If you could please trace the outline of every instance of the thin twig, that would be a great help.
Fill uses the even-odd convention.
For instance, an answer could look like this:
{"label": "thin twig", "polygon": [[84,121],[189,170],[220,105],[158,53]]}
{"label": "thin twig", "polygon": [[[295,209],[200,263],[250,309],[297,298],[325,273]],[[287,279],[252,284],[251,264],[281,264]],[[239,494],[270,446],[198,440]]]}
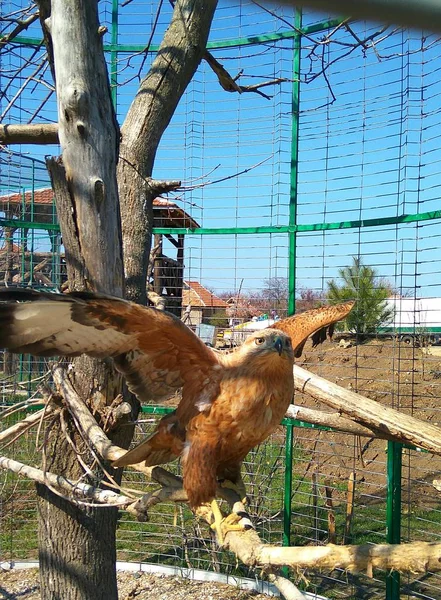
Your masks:
{"label": "thin twig", "polygon": [[209,185],[213,185],[222,182],[238,177],[251,171],[255,169],[271,159],[274,155],[271,155],[255,164],[242,170],[235,173],[219,179],[211,181],[207,181],[200,184],[183,187],[180,189],[187,191],[203,188]]}

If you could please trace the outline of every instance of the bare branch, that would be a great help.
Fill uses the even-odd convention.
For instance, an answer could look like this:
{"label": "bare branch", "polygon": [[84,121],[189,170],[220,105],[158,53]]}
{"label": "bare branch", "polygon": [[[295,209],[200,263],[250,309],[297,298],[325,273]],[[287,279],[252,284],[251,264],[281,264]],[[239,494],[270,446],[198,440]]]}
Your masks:
{"label": "bare branch", "polygon": [[0,443],[8,443],[13,438],[14,440],[21,435],[40,422],[41,418],[45,416],[53,413],[56,408],[52,406],[48,406],[47,409],[42,409],[34,413],[29,415],[23,420],[0,432]]}
{"label": "bare branch", "polygon": [[23,92],[28,85],[43,68],[46,62],[46,59],[43,59],[37,66],[33,73],[29,75],[10,101],[3,112],[0,117],[0,121],[3,121],[5,117],[9,111],[14,105],[16,101]]}
{"label": "bare branch", "polygon": [[372,438],[374,436],[383,439],[396,439],[392,436],[389,436],[385,433],[377,431],[354,422],[350,419],[343,416],[339,412],[331,413],[308,408],[303,406],[290,405],[287,410],[285,417],[299,420],[308,423],[332,428],[334,430],[360,436]]}
{"label": "bare branch", "polygon": [[4,124],[0,124],[0,143],[7,145],[14,144],[37,144],[41,145],[50,144],[59,144],[58,133],[58,123],[42,123],[40,124],[26,124],[22,125]]}
{"label": "bare branch", "polygon": [[195,184],[187,186],[182,188],[183,190],[188,191],[205,187],[209,185],[215,184],[235,178],[239,176],[247,173],[255,169],[263,164],[272,158],[272,156],[268,156],[268,157],[251,166],[244,169],[233,174],[211,181],[206,181],[199,184]]}
{"label": "bare branch", "polygon": [[91,500],[103,506],[117,506],[122,508],[133,504],[133,498],[129,498],[125,496],[117,494],[113,491],[100,489],[84,483],[78,482],[73,482],[59,475],[56,475],[49,472],[38,469],[6,457],[0,457],[0,468],[9,470],[18,474],[29,478],[44,485],[49,485],[53,488],[67,492],[69,495],[68,499],[71,501],[77,501],[83,504],[88,504],[84,500]]}
{"label": "bare branch", "polygon": [[288,81],[287,79],[279,78],[258,84],[246,86],[239,85],[237,81],[242,73],[240,72],[234,79],[227,71],[214,57],[208,50],[206,50],[203,57],[204,59],[209,65],[216,75],[222,88],[228,92],[236,92],[240,94],[246,92],[254,92],[259,94],[268,99],[272,98],[260,91],[260,88],[265,86],[276,85]]}
{"label": "bare branch", "polygon": [[391,436],[398,441],[415,445],[436,454],[441,454],[441,429],[437,427],[405,414],[384,406],[377,402],[359,394],[349,391],[294,364],[294,381],[295,389],[306,393],[337,409],[360,424],[386,435]]}
{"label": "bare branch", "polygon": [[153,193],[158,195],[179,189],[181,185],[181,180],[158,180],[151,177],[143,177],[139,170],[135,165],[122,155],[119,155],[120,160],[122,160],[133,169],[136,173],[144,182]]}
{"label": "bare branch", "polygon": [[73,415],[78,429],[85,437],[89,439],[101,456],[108,460],[115,460],[124,454],[126,451],[113,444],[98,425],[86,405],[77,394],[69,380],[65,369],[59,365],[55,365],[52,371],[55,384],[65,400]]}
{"label": "bare branch", "polygon": [[[18,35],[25,30],[34,22],[39,18],[39,12],[37,11],[29,16],[28,18],[22,20],[16,19],[10,20],[16,23],[16,27],[10,32],[6,36],[1,36],[0,41],[0,50],[9,42],[11,41]],[[1,19],[4,21],[9,19]]]}

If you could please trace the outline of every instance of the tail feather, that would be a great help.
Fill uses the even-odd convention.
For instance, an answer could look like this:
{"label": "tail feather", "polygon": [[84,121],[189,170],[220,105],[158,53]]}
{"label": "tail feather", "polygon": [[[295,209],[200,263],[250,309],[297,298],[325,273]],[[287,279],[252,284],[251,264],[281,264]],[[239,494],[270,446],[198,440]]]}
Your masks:
{"label": "tail feather", "polygon": [[145,466],[153,466],[170,462],[174,460],[181,454],[183,447],[183,442],[181,438],[176,435],[175,429],[178,422],[174,413],[163,418],[158,425],[157,429],[150,435],[136,446],[111,464],[115,467],[120,467],[144,462]]}
{"label": "tail feather", "polygon": [[170,448],[155,448],[155,439],[158,435],[158,431],[155,432],[121,457],[112,463],[112,467],[121,467],[133,464],[144,462],[145,466],[153,466],[166,463],[173,460],[177,457],[171,452]]}

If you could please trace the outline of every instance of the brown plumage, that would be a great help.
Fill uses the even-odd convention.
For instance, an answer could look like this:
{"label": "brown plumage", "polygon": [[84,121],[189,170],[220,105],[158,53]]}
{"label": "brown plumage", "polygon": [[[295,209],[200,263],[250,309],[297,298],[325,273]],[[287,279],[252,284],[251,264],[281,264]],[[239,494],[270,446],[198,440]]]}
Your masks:
{"label": "brown plumage", "polygon": [[270,328],[276,328],[284,332],[290,336],[296,358],[301,357],[304,345],[310,335],[312,338],[312,343],[313,347],[325,341],[327,334],[331,339],[334,331],[335,324],[346,317],[355,304],[352,300],[348,302],[336,305],[324,306],[291,316],[277,322]]}
{"label": "brown plumage", "polygon": [[144,461],[148,465],[162,464],[181,456],[183,461],[183,478],[190,505],[195,507],[214,498],[218,480],[227,479],[240,486],[240,465],[249,450],[261,442],[277,427],[292,399],[294,354],[310,335],[345,317],[352,308],[352,303],[310,311],[278,322],[275,327],[254,333],[234,353],[223,355],[211,350],[185,325],[173,315],[115,298],[84,293],[62,295],[19,290],[1,290],[0,307],[0,346],[16,352],[30,353],[41,356],[60,355],[75,356],[83,353],[100,358],[113,357],[117,368],[125,377],[129,387],[141,401],[165,399],[182,387],[182,398],[176,410],[162,419],[153,434],[113,464],[117,467]]}

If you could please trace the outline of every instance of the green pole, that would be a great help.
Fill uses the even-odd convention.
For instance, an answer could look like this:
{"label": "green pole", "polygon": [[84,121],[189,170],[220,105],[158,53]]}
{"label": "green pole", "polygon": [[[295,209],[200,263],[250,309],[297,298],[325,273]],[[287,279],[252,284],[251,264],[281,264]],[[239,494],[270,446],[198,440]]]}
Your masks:
{"label": "green pole", "polygon": [[[299,127],[300,75],[302,10],[296,7],[295,11],[294,26],[296,33],[293,48],[293,75],[292,98],[292,127],[291,150],[290,195],[289,214],[289,226],[295,226],[297,222],[298,161]],[[293,424],[290,420],[286,425],[285,468],[283,522],[283,546],[290,546],[291,540],[292,485],[293,453]],[[294,314],[295,310],[296,249],[296,230],[289,232],[288,286],[288,314]],[[288,568],[284,567],[281,572],[288,577]]]}
{"label": "green pole", "polygon": [[118,0],[112,0],[112,15],[111,38],[110,68],[110,73],[111,95],[113,105],[116,113],[117,107],[117,85],[118,81],[117,72],[117,65],[118,51],[116,50],[118,42]]}
{"label": "green pole", "polygon": [[[300,84],[301,44],[302,10],[296,7],[294,25],[296,33],[294,40],[292,102],[292,123],[291,154],[290,193],[289,218],[289,225],[294,227],[297,223],[298,170],[299,134],[299,118]],[[294,314],[295,310],[296,266],[296,231],[289,232],[289,263],[288,267],[289,271],[288,282],[288,314]]]}
{"label": "green pole", "polygon": [[[386,511],[387,533],[387,542],[391,544],[399,544],[401,540],[401,488],[402,466],[402,444],[394,441],[388,441],[387,460],[387,502]],[[400,600],[400,573],[396,571],[392,571],[386,577],[386,600]]]}
{"label": "green pole", "polygon": [[[291,521],[292,499],[292,480],[293,458],[293,447],[294,435],[293,436],[294,425],[290,420],[286,425],[285,454],[284,492],[283,507],[283,546],[290,546],[291,542]],[[288,577],[288,567],[282,569],[284,576]]]}

